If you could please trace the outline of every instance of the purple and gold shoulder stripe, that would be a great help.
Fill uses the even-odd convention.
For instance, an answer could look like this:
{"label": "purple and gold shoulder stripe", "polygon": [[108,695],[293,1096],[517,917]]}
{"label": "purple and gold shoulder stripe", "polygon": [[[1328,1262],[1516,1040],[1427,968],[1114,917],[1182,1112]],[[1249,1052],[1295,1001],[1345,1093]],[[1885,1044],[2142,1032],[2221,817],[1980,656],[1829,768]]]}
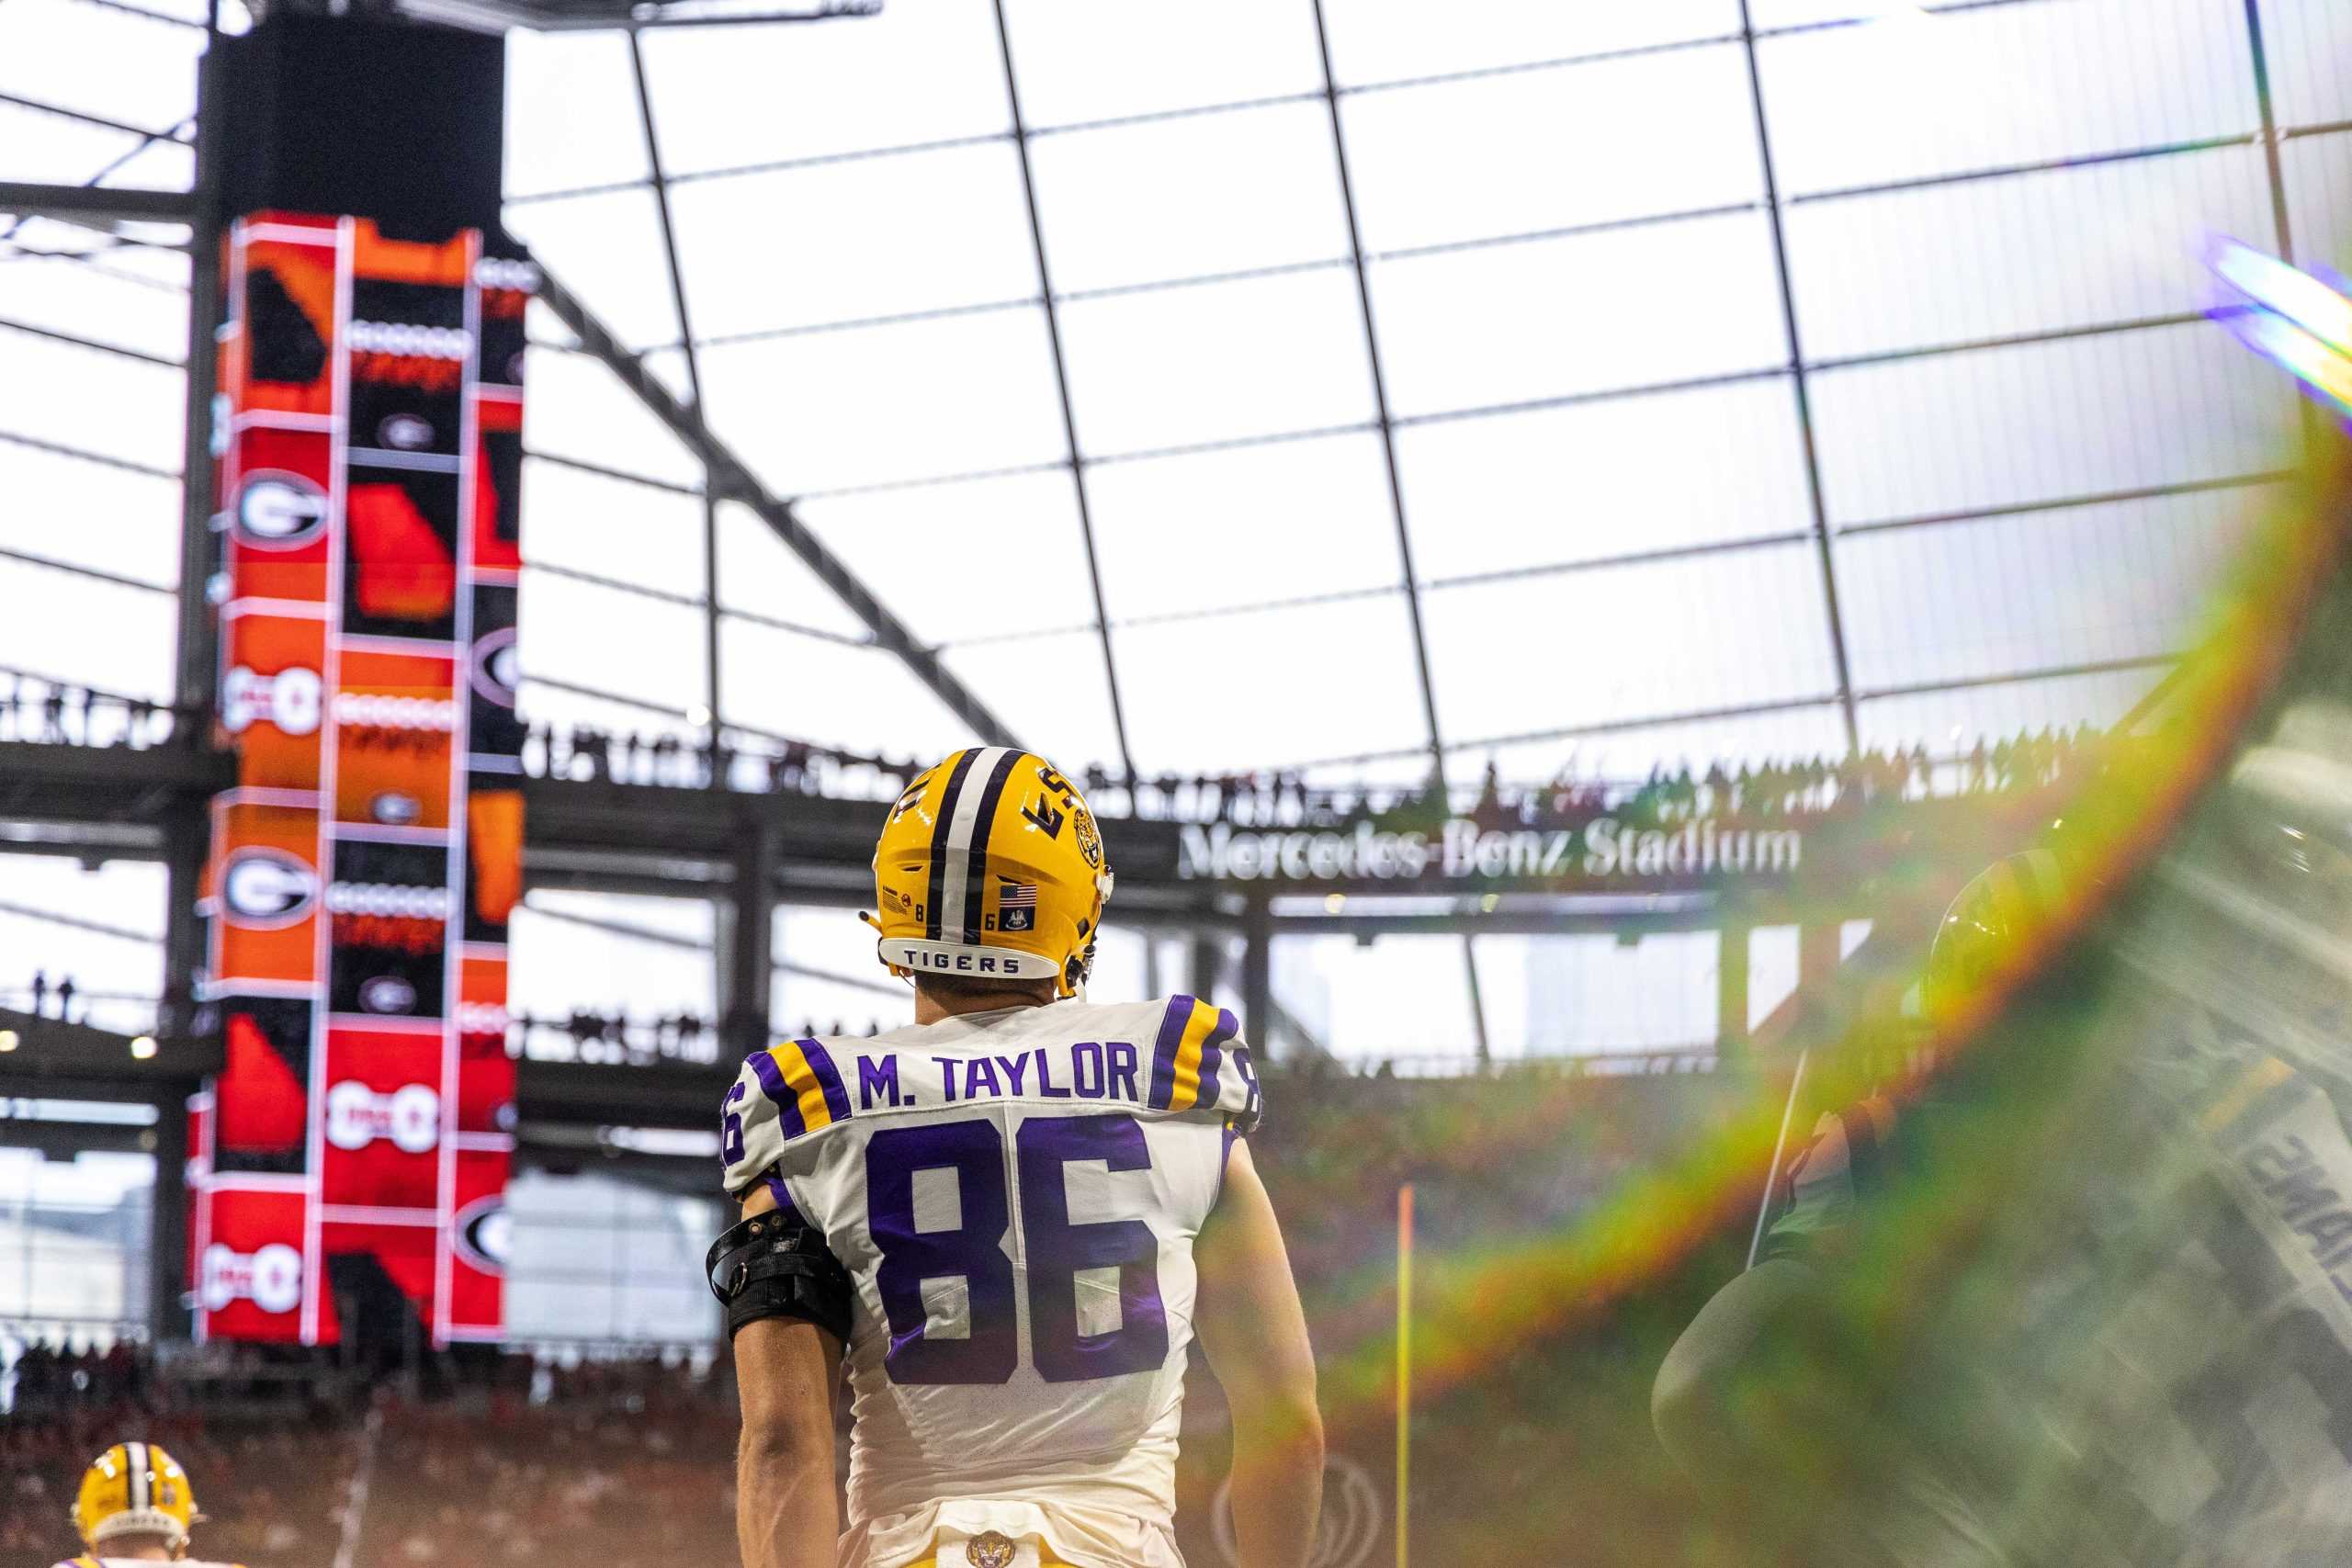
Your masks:
{"label": "purple and gold shoulder stripe", "polygon": [[849,1119],[852,1108],[842,1080],[827,1049],[813,1037],[786,1042],[751,1055],[746,1060],[766,1098],[777,1107],[780,1132],[786,1142]]}
{"label": "purple and gold shoulder stripe", "polygon": [[1238,1023],[1232,1012],[1188,995],[1170,998],[1155,1043],[1147,1102],[1150,1108],[1168,1111],[1218,1111],[1234,1119],[1245,1133],[1253,1128],[1260,1115],[1261,1095],[1248,1046],[1238,1039]]}

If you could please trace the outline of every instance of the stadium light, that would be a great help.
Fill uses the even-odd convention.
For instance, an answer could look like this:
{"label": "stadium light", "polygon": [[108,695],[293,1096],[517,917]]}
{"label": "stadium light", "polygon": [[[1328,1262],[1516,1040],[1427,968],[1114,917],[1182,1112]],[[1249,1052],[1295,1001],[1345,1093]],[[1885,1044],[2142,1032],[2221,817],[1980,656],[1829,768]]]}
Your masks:
{"label": "stadium light", "polygon": [[142,1034],[132,1039],[130,1043],[130,1054],[135,1058],[143,1060],[154,1057],[157,1053],[157,1043],[153,1036]]}

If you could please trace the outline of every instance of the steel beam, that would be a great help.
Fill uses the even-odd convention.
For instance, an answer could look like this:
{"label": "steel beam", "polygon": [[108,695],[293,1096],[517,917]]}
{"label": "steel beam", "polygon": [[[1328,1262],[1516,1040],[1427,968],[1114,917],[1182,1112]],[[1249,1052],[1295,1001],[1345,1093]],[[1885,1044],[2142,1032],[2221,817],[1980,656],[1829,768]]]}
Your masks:
{"label": "steel beam", "polygon": [[736,454],[710,430],[700,412],[684,404],[576,297],[543,269],[539,297],[578,338],[582,350],[611,369],[624,386],[706,466],[713,494],[745,504],[869,628],[876,647],[897,658],[983,742],[1014,745],[1013,732],[936,657],[800,520],[792,503],[772,493]]}
{"label": "steel beam", "polygon": [[0,210],[20,216],[40,216],[104,231],[122,222],[171,223],[196,226],[198,200],[195,193],[0,181]]}

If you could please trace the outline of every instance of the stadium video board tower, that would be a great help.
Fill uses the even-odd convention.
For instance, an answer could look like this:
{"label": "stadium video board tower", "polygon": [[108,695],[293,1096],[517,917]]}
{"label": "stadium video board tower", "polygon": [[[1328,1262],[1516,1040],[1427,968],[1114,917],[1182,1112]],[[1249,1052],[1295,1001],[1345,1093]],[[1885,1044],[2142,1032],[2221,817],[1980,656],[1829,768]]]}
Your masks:
{"label": "stadium video board tower", "polygon": [[[495,229],[498,40],[403,26],[286,17],[232,41],[208,68],[209,134],[226,146],[222,310],[213,426],[220,726],[237,755],[237,784],[214,800],[204,911],[210,921],[203,995],[223,1037],[223,1066],[191,1105],[191,1283],[198,1337],[310,1343],[493,1340],[503,1337],[503,1196],[513,1148],[514,1066],[506,1053],[506,928],[520,892],[522,808],[515,694],[524,311],[535,274]],[[489,215],[480,223],[454,222],[444,173],[385,161],[415,151],[413,120],[487,116]],[[336,99],[332,83],[358,56],[411,90],[374,104]]]}

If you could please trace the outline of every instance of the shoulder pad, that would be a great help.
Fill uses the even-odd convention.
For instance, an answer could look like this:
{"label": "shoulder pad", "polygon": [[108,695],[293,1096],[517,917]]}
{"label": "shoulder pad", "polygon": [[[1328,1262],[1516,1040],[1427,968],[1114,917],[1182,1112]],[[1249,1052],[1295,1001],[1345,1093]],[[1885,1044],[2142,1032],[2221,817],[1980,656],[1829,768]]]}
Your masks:
{"label": "shoulder pad", "polygon": [[1178,994],[1166,1002],[1153,1048],[1146,1103],[1148,1108],[1164,1111],[1220,1111],[1244,1135],[1255,1130],[1262,1115],[1262,1096],[1249,1046],[1239,1036],[1238,1023],[1233,1012],[1190,996]]}
{"label": "shoulder pad", "polygon": [[789,1143],[848,1120],[852,1113],[848,1092],[829,1051],[820,1040],[811,1037],[786,1042],[750,1054],[722,1102],[721,1153],[728,1192],[741,1195],[777,1161]]}

